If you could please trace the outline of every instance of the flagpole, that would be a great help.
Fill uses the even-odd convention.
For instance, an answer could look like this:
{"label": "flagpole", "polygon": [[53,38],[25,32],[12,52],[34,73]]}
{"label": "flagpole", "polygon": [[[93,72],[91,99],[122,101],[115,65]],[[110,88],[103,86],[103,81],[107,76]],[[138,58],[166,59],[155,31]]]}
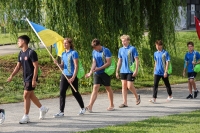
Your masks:
{"label": "flagpole", "polygon": [[[27,17],[26,20],[29,24],[39,39],[49,54],[52,58],[54,60],[55,60],[53,56],[44,43],[38,34],[35,30],[32,25],[28,19]],[[62,69],[57,62],[56,64],[61,71],[62,73],[65,77],[69,83],[74,90],[76,92],[77,92],[73,85],[72,86],[71,82],[69,82],[69,80],[65,74],[64,73]]]}

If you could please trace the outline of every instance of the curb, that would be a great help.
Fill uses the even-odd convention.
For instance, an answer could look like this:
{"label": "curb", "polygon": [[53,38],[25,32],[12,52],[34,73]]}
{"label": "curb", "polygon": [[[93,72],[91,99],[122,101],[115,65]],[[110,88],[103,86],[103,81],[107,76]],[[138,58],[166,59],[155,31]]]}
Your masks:
{"label": "curb", "polygon": [[0,46],[11,45],[15,45],[17,43],[9,43],[5,44],[0,44]]}

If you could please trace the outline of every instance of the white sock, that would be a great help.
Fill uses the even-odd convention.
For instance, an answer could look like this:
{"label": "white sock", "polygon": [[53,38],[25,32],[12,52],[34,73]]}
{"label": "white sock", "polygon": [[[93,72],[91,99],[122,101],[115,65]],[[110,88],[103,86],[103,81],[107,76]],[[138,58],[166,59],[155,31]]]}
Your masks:
{"label": "white sock", "polygon": [[43,109],[44,111],[44,106],[42,105],[39,109],[42,111]]}

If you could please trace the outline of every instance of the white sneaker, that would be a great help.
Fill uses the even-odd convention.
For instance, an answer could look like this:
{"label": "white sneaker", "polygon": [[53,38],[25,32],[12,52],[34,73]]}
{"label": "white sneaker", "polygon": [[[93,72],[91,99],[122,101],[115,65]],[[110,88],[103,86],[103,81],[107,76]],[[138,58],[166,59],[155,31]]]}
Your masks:
{"label": "white sneaker", "polygon": [[149,102],[153,103],[157,102],[153,99],[150,99]]}
{"label": "white sneaker", "polygon": [[19,124],[26,124],[30,122],[29,116],[26,115],[25,114],[19,122]]}
{"label": "white sneaker", "polygon": [[0,117],[0,124],[2,124],[5,120],[5,115],[4,110],[1,110]]}
{"label": "white sneaker", "polygon": [[86,111],[85,107],[84,109],[83,107],[81,110],[80,108],[80,112],[76,115],[84,115],[84,114]]}
{"label": "white sneaker", "polygon": [[173,99],[173,97],[170,98],[169,96],[167,99],[167,101],[172,101]]}
{"label": "white sneaker", "polygon": [[52,116],[55,118],[65,117],[64,116],[64,112],[60,112],[54,115]]}
{"label": "white sneaker", "polygon": [[47,112],[48,112],[49,108],[43,107],[44,108],[40,109],[40,114],[39,118],[40,120],[44,119]]}

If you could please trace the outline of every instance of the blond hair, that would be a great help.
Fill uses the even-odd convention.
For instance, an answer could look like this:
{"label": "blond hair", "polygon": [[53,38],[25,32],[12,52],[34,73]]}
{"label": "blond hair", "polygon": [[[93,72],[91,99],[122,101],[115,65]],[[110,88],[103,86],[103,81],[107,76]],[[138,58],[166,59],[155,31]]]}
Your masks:
{"label": "blond hair", "polygon": [[130,41],[130,36],[128,35],[123,35],[119,38],[122,40],[122,39],[126,39],[126,40]]}

